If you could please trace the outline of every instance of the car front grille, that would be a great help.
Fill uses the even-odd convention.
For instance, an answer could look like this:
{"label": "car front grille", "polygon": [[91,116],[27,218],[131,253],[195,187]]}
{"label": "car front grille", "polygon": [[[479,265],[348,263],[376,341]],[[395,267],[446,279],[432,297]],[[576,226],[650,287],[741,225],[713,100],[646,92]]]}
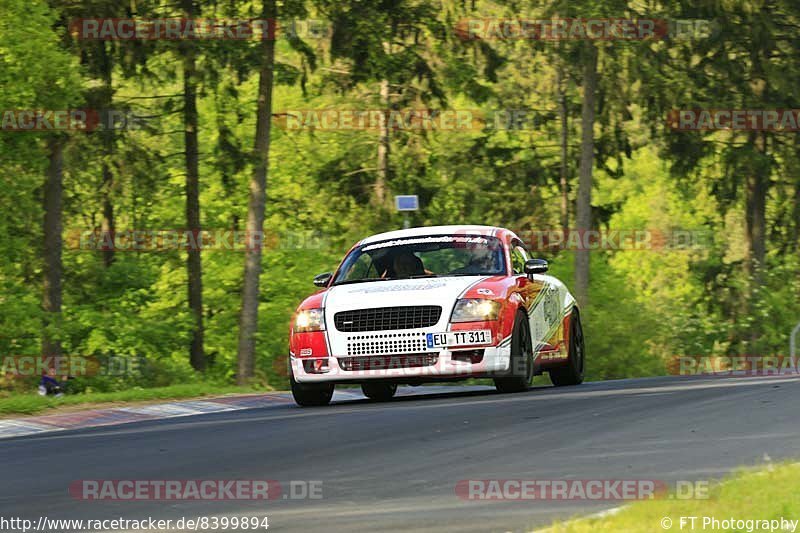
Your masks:
{"label": "car front grille", "polygon": [[425,354],[405,355],[392,355],[378,356],[356,357],[344,357],[338,358],[339,366],[345,371],[357,371],[380,370],[403,368],[414,368],[432,366],[436,364],[438,360],[438,354],[434,353],[423,353]]}
{"label": "car front grille", "polygon": [[373,308],[339,312],[334,315],[334,322],[336,329],[342,332],[358,332],[395,330],[431,327],[438,322],[442,311],[441,306],[408,306]]}
{"label": "car front grille", "polygon": [[426,333],[376,333],[347,336],[347,356],[362,356],[424,353],[428,351],[426,339]]}

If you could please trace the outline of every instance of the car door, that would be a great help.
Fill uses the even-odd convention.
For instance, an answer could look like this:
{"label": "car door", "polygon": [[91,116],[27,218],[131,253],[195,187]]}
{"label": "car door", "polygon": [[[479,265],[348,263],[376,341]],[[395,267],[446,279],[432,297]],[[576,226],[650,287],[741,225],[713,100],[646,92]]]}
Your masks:
{"label": "car door", "polygon": [[528,315],[533,348],[535,352],[547,345],[558,331],[561,315],[559,307],[559,289],[550,282],[550,276],[535,274],[528,278],[524,271],[524,264],[531,257],[520,240],[512,240],[510,250],[513,274],[517,277],[517,281]]}
{"label": "car door", "polygon": [[545,283],[540,276],[534,276],[532,280],[524,273],[524,266],[529,257],[521,241],[515,240],[511,241],[510,256],[513,274],[517,279],[517,285],[525,307],[529,322],[532,344],[534,351],[545,333],[544,328],[542,310],[536,305],[542,293]]}

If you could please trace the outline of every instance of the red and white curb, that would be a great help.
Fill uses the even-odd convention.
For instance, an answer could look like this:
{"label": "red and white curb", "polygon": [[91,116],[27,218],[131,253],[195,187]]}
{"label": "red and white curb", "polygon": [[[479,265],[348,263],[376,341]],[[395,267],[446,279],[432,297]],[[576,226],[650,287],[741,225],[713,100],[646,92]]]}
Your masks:
{"label": "red and white curb", "polygon": [[[225,396],[211,399],[176,401],[158,404],[100,409],[84,410],[66,413],[0,420],[0,439],[74,429],[97,427],[196,415],[267,407],[294,403],[291,394],[287,392]],[[363,400],[364,397],[359,389],[336,389],[333,401]],[[423,388],[428,393],[457,392],[478,389],[487,389],[487,387],[460,387],[434,386]],[[415,395],[414,389],[398,390],[398,395],[404,396]]]}
{"label": "red and white curb", "polygon": [[[205,400],[191,400],[126,407],[85,410],[72,412],[15,419],[0,420],[0,439],[58,431],[123,424],[145,421],[265,407],[294,403],[289,393],[269,393],[222,397]],[[342,399],[349,399],[349,395],[342,395]]]}

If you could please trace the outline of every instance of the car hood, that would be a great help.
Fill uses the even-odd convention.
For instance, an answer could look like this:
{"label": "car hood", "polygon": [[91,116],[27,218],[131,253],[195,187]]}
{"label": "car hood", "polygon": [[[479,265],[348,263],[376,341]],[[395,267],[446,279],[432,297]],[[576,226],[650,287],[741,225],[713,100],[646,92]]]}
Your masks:
{"label": "car hood", "polygon": [[366,282],[332,287],[326,292],[324,304],[328,316],[340,311],[371,308],[413,305],[442,305],[445,311],[472,285],[489,276],[461,276],[457,277],[428,278]]}

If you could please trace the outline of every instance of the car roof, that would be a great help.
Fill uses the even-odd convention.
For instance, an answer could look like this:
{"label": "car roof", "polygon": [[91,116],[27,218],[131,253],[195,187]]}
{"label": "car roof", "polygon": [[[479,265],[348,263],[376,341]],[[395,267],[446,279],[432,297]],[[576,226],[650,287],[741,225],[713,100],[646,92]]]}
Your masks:
{"label": "car roof", "polygon": [[392,231],[373,235],[362,240],[357,244],[361,245],[388,240],[422,236],[441,235],[470,234],[488,235],[500,237],[502,233],[508,233],[512,235],[514,234],[505,228],[495,226],[475,225],[442,225],[438,226],[417,227]]}

